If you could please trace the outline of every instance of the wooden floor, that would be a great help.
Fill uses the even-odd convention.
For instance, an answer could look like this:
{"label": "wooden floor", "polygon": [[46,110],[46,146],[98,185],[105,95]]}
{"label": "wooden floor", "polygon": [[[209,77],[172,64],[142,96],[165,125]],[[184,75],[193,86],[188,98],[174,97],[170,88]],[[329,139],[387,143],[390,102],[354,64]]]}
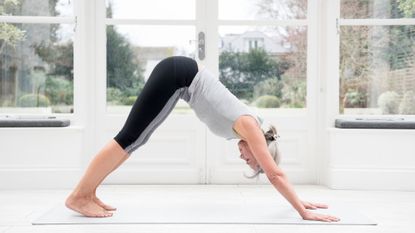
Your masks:
{"label": "wooden floor", "polygon": [[[63,203],[70,190],[0,190],[0,233],[49,232],[86,232],[90,233],[97,232],[102,233],[109,232],[113,233],[130,232],[165,232],[171,233],[178,232],[182,233],[191,232],[258,233],[285,232],[314,232],[318,233],[333,232],[377,232],[411,232],[415,232],[415,192],[393,191],[365,191],[343,190],[333,190],[320,186],[294,186],[301,199],[309,201],[323,202],[329,204],[346,204],[378,222],[378,226],[328,225],[274,225],[198,224],[138,224],[130,225],[124,224],[114,225],[110,224],[100,225],[31,225],[31,221],[42,213],[45,209],[59,202]],[[133,201],[137,198],[152,198],[156,199],[165,198],[171,195],[179,195],[183,192],[191,192],[197,195],[219,197],[240,194],[249,199],[268,198],[283,198],[269,185],[133,185],[122,185],[118,186],[101,186],[98,191],[98,196],[105,202],[111,205],[111,199],[118,198],[130,199]]]}

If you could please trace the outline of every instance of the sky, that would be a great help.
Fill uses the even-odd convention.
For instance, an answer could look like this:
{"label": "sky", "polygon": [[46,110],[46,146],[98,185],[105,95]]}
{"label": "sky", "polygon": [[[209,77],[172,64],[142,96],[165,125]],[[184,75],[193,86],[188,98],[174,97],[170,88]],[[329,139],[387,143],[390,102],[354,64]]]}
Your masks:
{"label": "sky", "polygon": [[[196,0],[101,0],[105,2],[106,6],[112,5],[114,19],[153,19],[176,20],[196,20]],[[116,25],[116,30],[127,38],[134,46],[149,47],[175,47],[183,52],[180,54],[186,55],[194,52],[195,48],[195,41],[196,29],[194,25],[165,26],[161,25]],[[257,2],[262,0],[218,0],[218,15],[219,19],[243,19],[248,20],[256,18],[256,12],[258,11]],[[76,0],[59,0],[57,4],[57,9],[60,13],[60,16],[73,16],[73,2]],[[219,28],[220,37],[230,33],[242,33],[248,30],[253,30],[256,28],[244,26],[223,26]],[[63,41],[72,37],[74,25],[70,24],[62,24],[60,30]],[[263,28],[258,29],[269,35],[266,31],[271,28]]]}
{"label": "sky", "polygon": [[[196,0],[141,0],[106,0],[107,7],[110,1],[113,8],[113,18],[151,19],[196,20]],[[137,46],[173,46],[178,48],[188,54],[194,52],[195,46],[194,41],[196,33],[196,29],[194,25],[166,26],[155,26],[117,25],[117,31],[127,37],[131,43]],[[226,19],[233,18],[237,18],[241,19],[250,15],[249,9],[253,9],[248,5],[255,0],[220,0],[219,13],[219,18]],[[238,4],[238,11],[235,10],[235,4]],[[152,70],[152,67],[147,67],[146,71]],[[146,64],[153,67],[156,64]],[[240,26],[236,29],[241,31]],[[144,77],[148,77],[147,73]]]}
{"label": "sky", "polygon": [[[107,6],[111,3],[113,10],[113,18],[118,19],[180,19],[194,20],[196,17],[196,0],[103,0]],[[163,26],[161,25],[154,26],[144,25],[116,25],[116,30],[123,35],[135,46],[150,47],[176,47],[188,54],[195,50],[195,41],[196,29],[194,25]],[[218,0],[219,13],[219,19],[255,19],[255,15],[258,9],[256,5],[259,0]],[[61,13],[60,16],[69,16],[73,15],[72,10],[74,0],[59,0],[57,4],[57,10]],[[244,26],[219,26],[220,37],[230,33],[242,33],[248,30],[253,30],[256,28]],[[62,24],[60,30],[63,40],[69,39],[73,34],[74,25]],[[268,29],[264,28],[258,29],[264,32],[270,36],[274,36],[265,31]]]}
{"label": "sky", "polygon": [[[195,19],[196,15],[196,0],[150,0],[152,1],[144,0],[106,0],[107,5],[110,1],[113,5],[114,13],[114,18],[118,18],[163,19]],[[224,19],[242,19],[253,18],[254,13],[255,11],[254,6],[257,1],[255,0],[219,0],[219,18]],[[235,10],[236,5],[239,7]]]}
{"label": "sky", "polygon": [[[103,0],[107,7],[111,2],[113,10],[113,18],[118,19],[183,19],[194,20],[196,16],[196,0]],[[174,46],[182,48],[184,50],[193,50],[194,46],[195,32],[196,28],[192,25],[172,26],[155,26],[117,25],[117,31],[129,39],[131,43],[137,46]],[[218,0],[219,15],[219,19],[254,19],[258,8],[256,5],[260,0]],[[60,16],[72,16],[73,0],[59,0],[57,4],[57,9],[61,12]],[[252,30],[252,28],[243,27],[239,26],[235,27],[231,26],[227,26],[219,29],[221,36],[227,33],[241,33],[247,30]],[[66,33],[66,39],[68,33],[72,34],[73,30],[73,25],[62,25],[61,29],[61,33]]]}
{"label": "sky", "polygon": [[[142,0],[106,0],[107,4],[111,1],[113,8],[113,18],[155,19],[186,19],[194,20],[196,16],[196,0]],[[131,43],[142,46],[175,46],[183,48],[185,50],[193,50],[194,46],[195,26],[118,26],[118,31],[130,39]],[[219,19],[249,19],[254,17],[253,8],[252,4],[255,4],[256,0],[219,0]],[[241,27],[232,28],[227,26],[227,30],[234,30],[241,31]],[[238,10],[235,10],[235,5],[238,5]]]}

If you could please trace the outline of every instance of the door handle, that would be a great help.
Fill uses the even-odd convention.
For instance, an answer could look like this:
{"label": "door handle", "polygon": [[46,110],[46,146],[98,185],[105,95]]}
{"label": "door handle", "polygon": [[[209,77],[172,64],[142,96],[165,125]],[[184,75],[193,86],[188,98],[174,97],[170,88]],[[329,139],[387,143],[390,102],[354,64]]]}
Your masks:
{"label": "door handle", "polygon": [[199,60],[204,60],[205,56],[205,33],[203,32],[199,32],[198,37],[198,56]]}

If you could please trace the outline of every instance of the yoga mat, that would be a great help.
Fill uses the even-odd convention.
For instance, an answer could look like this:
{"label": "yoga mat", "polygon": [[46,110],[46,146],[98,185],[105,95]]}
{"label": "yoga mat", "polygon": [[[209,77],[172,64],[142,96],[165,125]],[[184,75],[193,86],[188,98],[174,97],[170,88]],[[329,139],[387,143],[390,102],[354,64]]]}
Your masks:
{"label": "yoga mat", "polygon": [[93,218],[85,217],[67,208],[62,204],[58,204],[46,210],[40,215],[32,221],[32,225],[50,225],[73,224],[310,224],[347,225],[376,225],[375,222],[355,209],[348,208],[345,206],[332,206],[328,209],[311,210],[316,212],[330,214],[339,217],[342,221],[327,223],[328,222],[309,221],[303,220],[291,206],[279,204],[262,202],[256,203],[216,201],[192,202],[177,201],[167,202],[168,201],[160,202],[156,200],[142,202],[123,202],[113,203],[117,208],[112,217],[102,218]]}

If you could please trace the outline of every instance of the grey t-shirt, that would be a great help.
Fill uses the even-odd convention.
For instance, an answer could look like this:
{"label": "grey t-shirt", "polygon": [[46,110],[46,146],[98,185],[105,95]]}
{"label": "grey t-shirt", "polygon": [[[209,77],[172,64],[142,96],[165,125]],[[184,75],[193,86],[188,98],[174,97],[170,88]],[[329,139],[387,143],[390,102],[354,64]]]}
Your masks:
{"label": "grey t-shirt", "polygon": [[239,116],[244,115],[250,115],[254,117],[260,126],[263,124],[263,119],[257,115],[254,111],[236,97],[206,68],[202,68],[198,72],[182,97],[190,106],[195,112],[197,117],[203,122],[204,122],[212,133],[227,139],[227,140],[240,138],[238,134],[233,130],[233,125]]}

